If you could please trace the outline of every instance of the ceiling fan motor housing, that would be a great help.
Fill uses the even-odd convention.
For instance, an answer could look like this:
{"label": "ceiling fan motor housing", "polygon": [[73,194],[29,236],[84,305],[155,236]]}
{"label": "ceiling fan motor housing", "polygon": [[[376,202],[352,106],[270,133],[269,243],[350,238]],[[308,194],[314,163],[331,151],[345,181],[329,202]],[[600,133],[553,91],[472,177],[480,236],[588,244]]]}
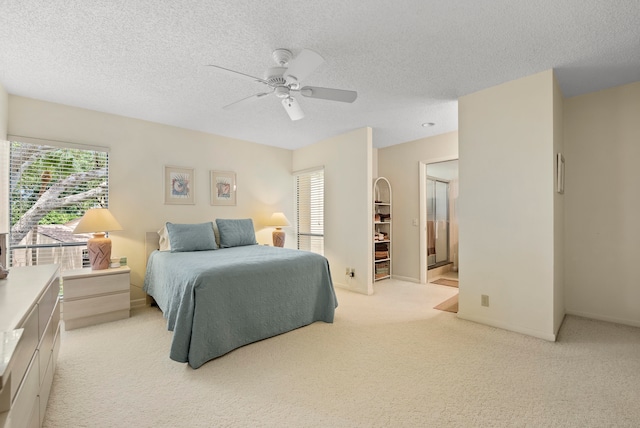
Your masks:
{"label": "ceiling fan motor housing", "polygon": [[288,68],[282,67],[272,67],[266,70],[264,75],[264,79],[268,84],[269,86],[274,87],[282,86],[286,84],[286,79],[282,76]]}

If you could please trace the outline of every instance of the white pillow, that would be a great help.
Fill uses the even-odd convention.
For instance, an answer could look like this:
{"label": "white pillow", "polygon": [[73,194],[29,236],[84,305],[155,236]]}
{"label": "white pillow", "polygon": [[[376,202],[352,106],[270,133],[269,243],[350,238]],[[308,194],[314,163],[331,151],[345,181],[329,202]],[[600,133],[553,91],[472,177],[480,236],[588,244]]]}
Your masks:
{"label": "white pillow", "polygon": [[171,251],[171,249],[169,237],[167,229],[166,224],[157,232],[159,236],[159,250],[162,251]]}

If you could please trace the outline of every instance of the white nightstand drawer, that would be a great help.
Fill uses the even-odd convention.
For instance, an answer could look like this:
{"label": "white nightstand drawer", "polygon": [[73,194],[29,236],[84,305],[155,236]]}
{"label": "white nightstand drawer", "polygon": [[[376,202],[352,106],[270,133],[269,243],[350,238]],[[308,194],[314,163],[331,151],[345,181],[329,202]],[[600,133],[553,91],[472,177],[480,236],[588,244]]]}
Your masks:
{"label": "white nightstand drawer", "polygon": [[94,270],[87,268],[68,271],[63,274],[63,298],[62,315],[65,330],[69,330],[105,322],[108,322],[129,317],[130,307],[130,269],[127,265],[122,267],[99,270]]}
{"label": "white nightstand drawer", "polygon": [[65,295],[64,310],[64,317],[65,321],[121,310],[129,310],[130,306],[130,294],[127,292],[82,299],[78,300],[67,301]]}
{"label": "white nightstand drawer", "polygon": [[65,304],[64,309],[66,313],[68,301],[85,297],[124,291],[129,292],[130,288],[128,271],[122,273],[99,276],[92,276],[73,278],[65,278],[63,282],[63,289]]}

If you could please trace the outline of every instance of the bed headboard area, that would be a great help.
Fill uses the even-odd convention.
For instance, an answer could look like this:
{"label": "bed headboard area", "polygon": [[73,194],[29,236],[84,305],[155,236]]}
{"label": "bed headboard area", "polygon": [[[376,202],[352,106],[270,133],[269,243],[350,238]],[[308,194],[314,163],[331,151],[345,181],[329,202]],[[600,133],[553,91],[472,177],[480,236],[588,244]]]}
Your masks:
{"label": "bed headboard area", "polygon": [[145,264],[149,257],[152,252],[160,248],[159,243],[160,237],[156,230],[152,232],[145,232]]}

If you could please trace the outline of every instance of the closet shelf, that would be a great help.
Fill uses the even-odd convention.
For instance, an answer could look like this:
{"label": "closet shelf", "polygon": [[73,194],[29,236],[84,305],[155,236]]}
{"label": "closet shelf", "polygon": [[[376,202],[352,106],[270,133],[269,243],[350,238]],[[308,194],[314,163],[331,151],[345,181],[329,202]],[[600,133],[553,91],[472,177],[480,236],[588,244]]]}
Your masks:
{"label": "closet shelf", "polygon": [[[373,241],[374,245],[372,257],[373,261],[372,265],[373,271],[374,281],[391,278],[392,274],[392,250],[391,246],[392,242],[392,195],[390,183],[385,177],[380,177],[374,180],[373,187]],[[384,258],[376,258],[376,254],[379,257]]]}

